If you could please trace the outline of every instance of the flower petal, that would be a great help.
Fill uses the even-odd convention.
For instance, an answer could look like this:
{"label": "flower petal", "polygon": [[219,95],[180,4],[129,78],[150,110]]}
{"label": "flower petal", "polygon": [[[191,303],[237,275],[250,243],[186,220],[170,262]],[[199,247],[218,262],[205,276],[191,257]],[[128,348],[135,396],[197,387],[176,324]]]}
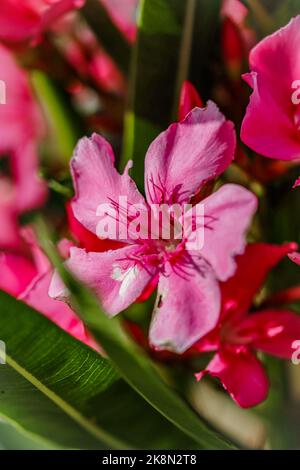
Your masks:
{"label": "flower petal", "polygon": [[231,349],[227,348],[215,354],[205,370],[195,375],[198,381],[206,374],[219,378],[223,386],[238,405],[244,408],[255,406],[265,400],[267,396],[269,387],[269,382],[264,369],[259,360],[246,348],[241,348]]}
{"label": "flower petal", "polygon": [[85,0],[27,0],[23,3],[18,0],[2,0],[0,3],[0,39],[9,42],[14,42],[25,41],[34,38],[52,25],[60,17],[69,11],[82,6]]}
{"label": "flower petal", "polygon": [[200,253],[212,266],[219,280],[224,281],[234,274],[236,267],[234,256],[243,252],[246,244],[245,235],[257,207],[257,199],[255,195],[241,186],[232,184],[227,184],[201,202],[204,206],[205,229],[204,230],[204,244]]}
{"label": "flower petal", "polygon": [[139,0],[122,0],[122,3],[118,0],[101,0],[101,2],[107,10],[115,24],[130,42],[134,42],[136,35],[136,12],[138,5]]}
{"label": "flower petal", "polygon": [[36,269],[34,265],[30,259],[20,254],[15,253],[11,252],[0,252],[0,270],[1,274],[0,281],[0,289],[1,289],[9,293],[10,295],[17,296],[23,291],[36,275]]}
{"label": "flower petal", "polygon": [[[300,77],[300,61],[299,57],[300,37],[300,16],[296,16],[288,25],[262,40],[250,53],[250,67],[252,72],[243,76],[253,90],[241,130],[241,137],[244,143],[257,152],[265,156],[285,160],[300,158],[300,146],[299,131],[295,122],[296,107],[292,101],[293,90],[292,85]],[[276,75],[277,80],[273,81]]]}
{"label": "flower petal", "polygon": [[71,204],[67,202],[66,209],[69,229],[74,239],[78,241],[81,247],[86,249],[87,251],[100,252],[106,251],[112,249],[120,248],[122,245],[121,243],[113,240],[107,239],[101,239],[93,233],[85,228],[74,216]]}
{"label": "flower petal", "polygon": [[300,186],[300,177],[298,177],[294,183],[292,187],[294,190],[295,188]]}
{"label": "flower petal", "polygon": [[165,349],[179,353],[184,352],[209,331],[213,329],[218,321],[220,310],[220,292],[218,284],[210,267],[206,265],[201,273],[195,269],[188,279],[180,275],[180,272],[170,270],[166,275],[161,275],[158,287],[158,299],[157,306],[153,314],[149,335],[151,345],[158,350]]}
{"label": "flower petal", "polygon": [[254,337],[253,338],[251,345],[255,348],[263,351],[269,354],[282,358],[291,359],[293,351],[293,346],[294,341],[300,340],[300,316],[291,311],[287,310],[268,309],[248,316],[241,322],[238,333]]}
{"label": "flower petal", "polygon": [[287,256],[291,259],[290,260],[299,265],[300,265],[300,253],[299,253],[295,251],[291,253]]}
{"label": "flower petal", "polygon": [[[141,255],[139,246],[134,245],[118,249],[100,253],[90,252],[88,253],[84,250],[73,246],[70,250],[70,257],[66,264],[67,268],[71,270],[80,280],[95,291],[99,298],[105,311],[112,316],[117,314],[128,307],[132,303],[140,296],[156,272],[151,266],[145,268],[135,261],[138,251]],[[69,293],[56,273],[52,280],[49,291],[49,296],[62,300],[66,300]]]}
{"label": "flower petal", "polygon": [[221,12],[222,16],[230,18],[234,23],[241,26],[245,23],[248,12],[248,10],[246,6],[239,0],[224,0],[222,3]]}
{"label": "flower petal", "polygon": [[1,178],[0,185],[1,213],[1,218],[8,223],[0,225],[8,228],[0,236],[0,244],[5,246],[17,244],[16,228],[18,215],[43,203],[46,195],[46,185],[38,176],[38,161],[37,142],[43,134],[44,129],[42,116],[31,91],[29,76],[17,63],[13,55],[7,48],[0,44],[1,82],[0,100],[6,104],[0,104],[0,156],[8,156],[9,175]]}
{"label": "flower petal", "polygon": [[19,298],[44,315],[68,333],[91,347],[98,350],[99,349],[95,342],[87,332],[82,321],[78,318],[71,308],[66,304],[49,297],[48,290],[52,275],[51,271],[47,272],[37,276],[35,278],[23,294],[21,294]]}
{"label": "flower petal", "polygon": [[18,231],[18,217],[14,203],[14,201],[7,200],[7,196],[4,192],[5,187],[0,180],[0,226],[6,229],[0,231],[0,247],[4,249],[20,249],[20,239]]}
{"label": "flower petal", "polygon": [[145,184],[147,200],[154,203],[181,203],[188,202],[206,181],[214,178],[224,171],[233,159],[235,147],[235,132],[232,123],[226,119],[213,102],[209,101],[206,108],[196,108],[190,112],[182,122],[173,124],[153,141],[148,150],[145,161]]}
{"label": "flower petal", "polygon": [[248,244],[244,254],[236,257],[237,269],[234,275],[225,282],[221,284],[222,297],[222,301],[224,305],[230,302],[234,302],[234,314],[245,314],[249,309],[253,301],[254,296],[260,289],[264,283],[270,271],[291,251],[296,248],[294,243],[288,243],[281,245],[276,245],[264,243]]}
{"label": "flower petal", "polygon": [[104,138],[94,133],[91,138],[82,138],[78,144],[71,162],[71,166],[75,187],[76,195],[72,203],[72,208],[75,216],[81,224],[96,235],[96,228],[100,217],[96,215],[99,204],[111,204],[112,201],[118,205],[119,197],[126,197],[128,204],[144,205],[144,199],[137,189],[135,184],[128,174],[128,167],[121,176],[114,167],[114,158],[113,151],[109,143]]}
{"label": "flower petal", "polygon": [[22,148],[23,142],[33,141],[42,136],[44,131],[43,119],[39,108],[31,90],[29,76],[24,69],[19,66],[14,56],[8,48],[0,44],[1,78],[5,85],[4,92],[5,104],[0,106],[0,127],[1,131],[0,148],[0,153],[9,153],[17,148]]}
{"label": "flower petal", "polygon": [[179,107],[179,121],[182,121],[193,108],[197,107],[201,108],[203,107],[203,103],[196,89],[190,81],[186,80],[183,84],[181,89]]}
{"label": "flower petal", "polygon": [[220,329],[218,324],[213,330],[203,337],[198,341],[195,344],[192,348],[192,350],[197,351],[200,353],[216,351],[219,349],[220,345]]}
{"label": "flower petal", "polygon": [[45,182],[38,176],[38,155],[37,142],[30,140],[21,144],[12,155],[12,170],[14,178],[14,183],[16,187],[15,204],[16,207],[19,212],[25,212],[41,205],[45,202],[47,193]]}

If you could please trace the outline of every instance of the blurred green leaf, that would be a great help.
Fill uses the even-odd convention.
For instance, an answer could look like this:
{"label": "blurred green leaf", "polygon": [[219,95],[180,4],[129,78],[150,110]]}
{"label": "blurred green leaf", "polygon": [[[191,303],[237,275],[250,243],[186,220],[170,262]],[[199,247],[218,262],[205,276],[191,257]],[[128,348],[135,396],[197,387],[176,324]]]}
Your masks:
{"label": "blurred green leaf", "polygon": [[[300,242],[300,218],[294,215],[299,214],[300,204],[300,193],[298,189],[290,190],[299,173],[299,168],[295,167],[281,178],[270,182],[265,188],[265,197],[260,200],[259,218],[263,242],[280,244],[293,241]],[[298,447],[299,413],[292,402],[287,375],[286,362],[266,355],[264,359],[271,385],[267,401],[258,407],[258,411],[265,417],[268,424],[270,445],[272,449],[289,449]],[[299,266],[292,262],[287,257],[273,269],[268,278],[267,288],[269,293],[278,291],[299,284]],[[289,309],[294,309],[294,305],[288,305]],[[298,421],[298,428],[296,432],[297,425]]]}
{"label": "blurred green leaf", "polygon": [[180,397],[176,392],[169,387],[161,377],[151,361],[137,344],[126,335],[121,326],[118,318],[110,319],[103,313],[95,296],[65,270],[59,258],[57,253],[49,239],[46,228],[43,223],[38,223],[39,235],[45,250],[59,272],[70,292],[72,305],[94,336],[102,346],[121,375],[131,387],[137,391],[141,396],[174,425],[191,438],[197,442],[199,448],[208,449],[230,449],[234,447],[214,430],[209,427]]}
{"label": "blurred green leaf", "polygon": [[280,1],[281,2],[278,2],[277,8],[274,13],[275,19],[275,21],[277,28],[281,27],[285,25],[289,22],[292,17],[298,15],[300,12],[300,5],[299,0],[285,0],[284,2]]}
{"label": "blurred green leaf", "polygon": [[274,357],[265,355],[263,358],[264,365],[267,371],[270,382],[270,387],[268,396],[266,401],[260,404],[255,410],[256,413],[263,417],[266,423],[268,431],[268,443],[271,449],[276,450],[293,449],[299,446],[298,434],[295,430],[295,426],[293,422],[299,418],[299,414],[297,410],[291,411],[291,399],[288,393],[288,382],[286,362]]}
{"label": "blurred green leaf", "polygon": [[61,449],[60,448],[49,443],[41,442],[41,440],[27,434],[23,432],[19,432],[15,427],[5,422],[0,420],[0,450],[57,450]]}
{"label": "blurred green leaf", "polygon": [[134,162],[132,174],[139,187],[143,188],[144,159],[147,148],[153,139],[173,121],[177,119],[179,95],[183,81],[188,78],[198,85],[210,82],[207,72],[207,64],[209,60],[215,34],[219,20],[220,0],[210,0],[210,2],[199,0],[142,0],[138,25],[138,33],[137,40],[133,53],[130,83],[129,107],[125,120],[125,127],[122,164],[126,164],[131,158]]}
{"label": "blurred green leaf", "polygon": [[73,338],[44,317],[23,303],[0,291],[0,324],[1,338],[6,344],[6,365],[0,365],[0,415],[17,428],[30,435],[37,435],[47,447],[52,447],[54,443],[62,447],[83,449],[170,448],[193,448],[196,444],[174,427],[150,406],[130,387],[120,379],[108,361],[91,349]]}
{"label": "blurred green leaf", "polygon": [[300,7],[299,0],[243,0],[244,5],[249,9],[249,13],[247,17],[247,22],[251,28],[255,30],[259,40],[267,35],[272,33],[288,23],[292,17],[298,15],[300,12]]}
{"label": "blurred green leaf", "polygon": [[271,15],[263,2],[259,0],[247,0],[243,3],[249,8],[249,14],[247,19],[251,27],[255,29],[260,38],[270,33],[275,28],[275,24],[274,17]]}
{"label": "blurred green leaf", "polygon": [[74,122],[74,118],[60,91],[59,91],[54,82],[50,79],[41,71],[34,70],[31,75],[33,86],[41,104],[50,128],[51,135],[54,141],[53,144],[54,150],[51,155],[51,158],[59,158],[64,164],[68,163],[73,153],[73,151],[79,137],[78,131]]}
{"label": "blurred green leaf", "polygon": [[[270,182],[266,188],[265,196],[260,202],[259,219],[262,232],[262,239],[266,242],[279,244],[287,242],[295,242],[300,243],[300,217],[295,217],[295,214],[299,214],[300,206],[300,193],[299,188],[291,189],[293,184],[299,173],[299,168],[295,167],[288,173],[283,178]],[[277,291],[295,285],[299,284],[299,267],[287,258],[276,267],[272,271],[270,278],[271,279],[270,286],[272,291]]]}
{"label": "blurred green leaf", "polygon": [[219,50],[220,42],[219,38],[220,20],[221,19],[220,12],[222,4],[222,0],[210,0],[208,3],[207,0],[197,0],[195,10],[191,54],[188,77],[191,82],[196,86],[203,100],[211,99],[211,90],[214,83],[214,79],[216,62],[216,56]]}
{"label": "blurred green leaf", "polygon": [[[140,15],[138,21],[138,31],[137,40],[133,53],[130,82],[130,88],[129,107],[125,121],[125,131],[123,155],[123,165],[132,158],[134,162],[133,175],[139,186],[143,188],[143,170],[145,153],[150,143],[162,130],[168,126],[171,120],[179,84],[177,79],[180,57],[186,56],[186,60],[189,60],[190,51],[181,49],[184,36],[184,26],[187,13],[193,14],[195,4],[195,0],[188,0],[184,2],[180,0],[141,0]],[[187,49],[191,43],[187,38]],[[187,33],[192,34],[192,30]]]}

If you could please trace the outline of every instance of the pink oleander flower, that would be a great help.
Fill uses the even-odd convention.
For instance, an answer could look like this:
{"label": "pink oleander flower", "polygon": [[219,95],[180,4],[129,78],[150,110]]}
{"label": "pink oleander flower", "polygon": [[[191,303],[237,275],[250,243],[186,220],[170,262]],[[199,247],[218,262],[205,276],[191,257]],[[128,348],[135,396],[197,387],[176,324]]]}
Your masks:
{"label": "pink oleander flower", "polygon": [[[257,205],[256,197],[243,187],[232,184],[225,185],[201,202],[204,207],[204,225],[200,228],[204,233],[204,247],[200,250],[190,250],[189,245],[199,229],[194,227],[191,233],[184,233],[181,240],[161,236],[156,239],[146,226],[140,225],[140,237],[133,234],[128,210],[119,203],[121,197],[127,197],[130,208],[138,206],[148,218],[153,204],[164,205],[169,209],[175,204],[184,205],[197,195],[205,183],[222,173],[233,159],[235,144],[235,135],[232,123],[226,120],[214,103],[209,102],[205,109],[196,108],[188,114],[183,121],[173,124],[156,138],[149,148],[145,160],[145,177],[146,201],[128,174],[129,164],[121,176],[115,168],[113,151],[107,141],[98,135],[81,139],[72,158],[71,167],[76,193],[72,206],[75,217],[87,229],[96,235],[101,215],[97,215],[99,206],[105,204],[112,209],[119,224],[125,229],[126,235],[118,238],[124,244],[121,248],[100,253],[87,251],[81,248],[73,247],[66,265],[78,278],[92,288],[99,297],[106,312],[112,316],[124,310],[135,301],[148,295],[157,287],[157,301],[150,328],[150,342],[156,349],[168,349],[182,353],[216,325],[220,312],[220,297],[219,280],[226,280],[235,273],[234,255],[244,252],[245,234]],[[68,297],[68,292],[56,274],[53,278],[49,293],[52,297],[64,300]]]}
{"label": "pink oleander flower", "polygon": [[107,251],[113,249],[120,248],[123,244],[119,242],[112,240],[107,239],[103,240],[101,239],[95,234],[88,230],[75,218],[70,202],[67,202],[66,208],[68,223],[70,234],[74,240],[74,241],[78,243],[80,247],[86,249],[87,251],[100,252]]}
{"label": "pink oleander flower", "polygon": [[[200,352],[215,351],[215,354],[204,371],[195,375],[199,381],[206,373],[218,378],[235,402],[242,407],[249,407],[257,405],[267,397],[269,386],[268,377],[261,362],[256,356],[255,351],[261,351],[274,356],[285,359],[291,359],[293,351],[293,342],[300,339],[300,316],[278,304],[280,300],[279,295],[274,306],[276,296],[257,311],[249,312],[254,296],[258,293],[271,269],[285,256],[297,248],[296,243],[290,243],[280,246],[261,243],[248,245],[245,252],[242,256],[237,257],[237,269],[235,275],[222,284],[222,312],[216,328],[198,342],[194,347]],[[283,302],[294,297],[294,294],[290,293],[280,297]]]}
{"label": "pink oleander flower", "polygon": [[291,20],[289,24],[264,39],[255,47],[251,51],[249,60],[251,72],[244,75],[244,80],[254,89],[242,124],[241,135],[243,142],[255,151],[267,157],[284,160],[300,159],[300,57],[299,53],[300,47],[300,15]]}
{"label": "pink oleander flower", "polygon": [[38,141],[43,136],[43,118],[34,99],[26,72],[19,67],[9,50],[0,44],[0,79],[3,85],[5,103],[0,104],[0,163],[2,163],[0,171],[0,221],[2,229],[0,231],[0,246],[15,247],[19,241],[17,226],[18,215],[36,207],[44,202],[46,191],[45,185],[38,176],[38,151],[37,147]]}
{"label": "pink oleander flower", "polygon": [[0,40],[12,44],[25,41],[38,39],[41,34],[48,29],[64,14],[82,6],[85,0],[1,0],[0,5]]}
{"label": "pink oleander flower", "polygon": [[82,322],[71,309],[68,305],[50,298],[48,292],[53,270],[49,261],[38,245],[33,232],[29,227],[22,229],[20,235],[23,241],[23,248],[22,252],[15,253],[11,251],[2,251],[0,254],[0,288],[15,297],[23,301],[32,307],[52,321],[71,335],[90,346],[98,350],[98,347],[86,330]]}

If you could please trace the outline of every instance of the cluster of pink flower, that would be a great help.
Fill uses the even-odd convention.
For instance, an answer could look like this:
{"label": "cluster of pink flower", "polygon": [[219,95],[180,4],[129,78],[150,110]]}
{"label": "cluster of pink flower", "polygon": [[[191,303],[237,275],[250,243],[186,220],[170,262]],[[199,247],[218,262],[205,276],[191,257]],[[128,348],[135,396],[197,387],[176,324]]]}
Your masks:
{"label": "cluster of pink flower", "polygon": [[[236,149],[236,137],[234,127],[210,100],[205,107],[193,86],[186,81],[182,89],[178,123],[174,123],[152,142],[145,157],[145,199],[128,173],[129,164],[122,175],[115,169],[113,152],[109,143],[98,134],[80,140],[70,163],[76,195],[67,207],[70,230],[76,242],[62,241],[59,248],[68,268],[83,282],[94,289],[107,313],[112,316],[124,311],[134,302],[146,300],[157,288],[157,299],[149,330],[149,350],[163,351],[182,356],[214,351],[215,354],[205,370],[195,375],[200,379],[205,373],[218,377],[235,401],[242,407],[254,406],[266,398],[269,386],[265,370],[255,354],[255,349],[286,359],[291,358],[293,341],[300,339],[300,317],[280,305],[280,297],[267,299],[261,311],[249,313],[254,297],[264,283],[269,272],[286,254],[300,264],[297,245],[291,242],[280,246],[263,243],[246,244],[246,234],[257,208],[257,197],[251,192],[238,184],[225,184],[212,194],[210,183],[226,170],[233,160]],[[38,176],[38,142],[42,140],[44,131],[43,118],[32,93],[27,74],[16,62],[12,50],[25,40],[35,47],[46,30],[65,13],[82,6],[82,0],[28,0],[22,4],[16,0],[2,0],[0,7],[0,79],[6,83],[6,105],[0,105],[0,153],[8,157],[11,172],[0,176],[0,264],[1,270],[0,287],[32,306],[80,340],[98,349],[82,323],[67,304],[68,292],[40,248],[30,227],[19,228],[19,215],[44,203],[46,196],[45,184]],[[260,42],[251,51],[249,57],[251,71],[243,78],[254,89],[241,128],[241,140],[258,154],[275,159],[294,160],[300,157],[300,101],[292,99],[300,74],[300,16],[295,18],[286,26]],[[181,240],[172,240],[130,237],[130,231],[126,240],[101,240],[96,236],[98,204],[112,204],[121,197],[148,210],[152,204],[202,204],[204,208],[204,247],[198,252],[188,250],[188,242],[193,233],[186,234]],[[245,13],[242,7],[238,18],[228,19],[224,26],[227,40],[239,25],[247,43],[252,41],[246,28],[242,28]],[[122,14],[113,19],[129,40],[134,40],[135,24]],[[239,50],[226,49],[226,40],[224,47],[234,71]],[[74,43],[69,58],[80,68],[82,64]],[[223,15],[228,17],[229,2],[225,2]],[[10,16],[13,12],[16,27],[12,29]],[[118,207],[119,220],[122,220],[122,207]]]}

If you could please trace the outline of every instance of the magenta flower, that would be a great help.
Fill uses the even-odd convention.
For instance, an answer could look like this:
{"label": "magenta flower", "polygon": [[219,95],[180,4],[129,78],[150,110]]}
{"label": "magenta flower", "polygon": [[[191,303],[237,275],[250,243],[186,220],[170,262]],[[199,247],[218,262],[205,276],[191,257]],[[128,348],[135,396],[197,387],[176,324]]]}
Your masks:
{"label": "magenta flower", "polygon": [[26,72],[21,69],[8,49],[0,44],[0,78],[2,82],[3,102],[0,106],[0,158],[8,158],[7,165],[3,165],[5,171],[0,170],[0,221],[1,227],[6,227],[6,230],[0,230],[0,246],[15,247],[19,241],[17,226],[18,215],[34,208],[43,203],[46,195],[46,188],[44,183],[38,176],[38,140],[43,136],[43,119],[39,109],[34,99]]}
{"label": "magenta flower", "polygon": [[[134,237],[129,229],[126,237],[121,237],[124,247],[100,253],[90,252],[80,248],[71,248],[67,266],[84,282],[95,290],[108,314],[115,315],[123,310],[145,293],[158,286],[157,301],[150,328],[150,342],[156,349],[168,349],[182,353],[216,325],[220,311],[220,292],[218,280],[226,280],[235,273],[234,255],[244,252],[245,234],[257,204],[256,196],[239,185],[227,184],[201,202],[204,206],[204,247],[200,250],[189,250],[189,243],[197,234],[198,227],[193,229],[191,233],[185,233],[181,240],[159,238],[153,239],[152,234],[141,226],[142,237]],[[131,206],[138,205],[148,213],[152,204],[165,204],[169,207],[176,203],[180,205],[190,202],[206,182],[221,174],[233,159],[235,145],[235,135],[232,123],[226,120],[214,103],[209,102],[206,109],[195,108],[181,123],[175,123],[157,137],[148,149],[145,162],[145,177],[146,199],[140,194],[128,174],[128,167],[121,176],[114,167],[114,157],[110,145],[101,137],[94,134],[91,139],[83,138],[78,144],[71,165],[76,192],[72,205],[74,215],[82,225],[95,234],[100,216],[95,215],[100,204],[107,204],[116,209],[119,224],[124,224],[124,208],[117,205],[120,197],[126,196]],[[68,293],[56,275],[50,288],[50,296],[66,300]]]}
{"label": "magenta flower", "polygon": [[219,323],[216,328],[198,342],[194,347],[200,352],[215,351],[215,354],[204,371],[195,375],[199,381],[205,373],[219,379],[232,398],[242,407],[251,407],[257,405],[267,397],[269,386],[268,378],[262,364],[256,356],[254,351],[261,351],[274,356],[285,359],[291,359],[294,350],[293,343],[300,338],[300,316],[291,311],[272,302],[257,312],[249,312],[255,295],[259,292],[269,272],[283,257],[297,248],[296,244],[290,243],[280,246],[261,243],[248,245],[244,254],[236,259],[238,267],[234,276],[222,285],[222,311]]}
{"label": "magenta flower", "polygon": [[38,245],[34,234],[30,227],[26,227],[21,230],[20,236],[23,242],[23,253],[15,253],[11,251],[2,251],[0,254],[0,270],[1,274],[0,283],[0,289],[23,301],[35,309],[68,333],[93,348],[98,350],[98,347],[86,330],[82,322],[76,315],[68,305],[50,298],[48,294],[49,285],[52,277],[53,269],[48,259]]}
{"label": "magenta flower", "polygon": [[247,7],[239,0],[223,0],[222,2],[222,6],[221,13],[223,17],[225,17],[229,18],[237,25],[241,26],[245,24],[248,11]]}
{"label": "magenta flower", "polygon": [[204,106],[201,98],[192,83],[187,80],[183,82],[181,89],[179,104],[178,119],[179,121],[183,120],[186,116],[193,108],[197,107],[201,108]]}
{"label": "magenta flower", "polygon": [[100,45],[91,30],[79,21],[70,21],[67,28],[65,24],[54,32],[60,36],[62,43],[63,53],[66,59],[76,71],[80,77],[88,80],[92,79],[100,88],[106,92],[122,95],[125,93],[125,79],[112,59]]}
{"label": "magenta flower", "polygon": [[124,35],[129,42],[134,42],[136,35],[136,17],[139,0],[99,0],[107,10],[112,19],[116,25]]}
{"label": "magenta flower", "polygon": [[37,39],[42,33],[54,24],[56,20],[66,13],[83,5],[85,0],[8,0],[1,0],[0,5],[0,39],[5,42],[14,43],[24,41]]}
{"label": "magenta flower", "polygon": [[267,157],[285,160],[300,159],[300,57],[299,53],[300,47],[300,15],[290,21],[288,25],[262,40],[250,53],[250,64],[251,72],[244,75],[244,80],[254,89],[242,124],[241,135],[243,142],[255,151]]}
{"label": "magenta flower", "polygon": [[299,253],[295,251],[295,252],[290,253],[289,256],[289,257],[291,260],[292,261],[299,265],[300,265],[300,253]]}

